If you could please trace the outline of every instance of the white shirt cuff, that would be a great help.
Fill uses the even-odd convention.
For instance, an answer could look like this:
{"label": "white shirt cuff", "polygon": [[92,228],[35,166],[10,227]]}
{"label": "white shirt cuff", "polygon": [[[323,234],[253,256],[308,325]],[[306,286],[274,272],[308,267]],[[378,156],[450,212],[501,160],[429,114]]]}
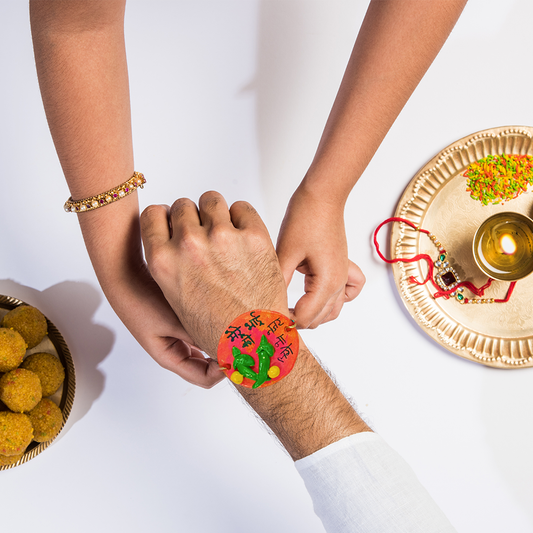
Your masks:
{"label": "white shirt cuff", "polygon": [[363,432],[342,439],[296,462],[295,465],[304,482],[313,502],[315,512],[322,521],[327,532],[336,533],[452,533],[456,531],[419,481],[410,466],[377,434],[370,432]]}

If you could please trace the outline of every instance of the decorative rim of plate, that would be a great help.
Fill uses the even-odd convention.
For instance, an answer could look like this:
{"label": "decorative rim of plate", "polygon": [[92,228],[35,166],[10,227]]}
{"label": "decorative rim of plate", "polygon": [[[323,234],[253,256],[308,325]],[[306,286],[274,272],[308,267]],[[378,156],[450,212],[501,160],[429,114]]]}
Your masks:
{"label": "decorative rim of plate", "polygon": [[[69,349],[64,339],[55,325],[46,317],[48,328],[48,336],[54,347],[60,360],[65,368],[65,378],[59,406],[62,412],[63,420],[61,428],[57,435],[51,440],[41,443],[32,441],[23,455],[18,461],[7,465],[0,465],[0,470],[6,470],[20,465],[27,462],[37,456],[49,446],[63,430],[72,409],[75,393],[76,384],[74,363]],[[32,305],[11,296],[0,295],[0,308],[6,309],[10,310],[22,305]]]}
{"label": "decorative rim of plate", "polygon": [[[442,346],[460,357],[488,366],[507,369],[533,367],[533,336],[506,338],[482,334],[457,321],[444,311],[433,297],[429,287],[416,285],[409,282],[410,276],[423,277],[418,263],[394,263],[393,268],[394,280],[403,302],[409,312],[425,332]],[[409,183],[398,203],[394,216],[408,219],[418,226],[424,227],[424,219],[430,205],[447,184],[462,175],[468,165],[490,154],[533,154],[533,126],[505,126],[484,130],[467,136],[451,144],[440,152],[418,171]],[[420,233],[403,223],[393,224],[390,236],[390,257],[412,257],[419,253]],[[446,236],[438,235],[441,240],[446,241]]]}

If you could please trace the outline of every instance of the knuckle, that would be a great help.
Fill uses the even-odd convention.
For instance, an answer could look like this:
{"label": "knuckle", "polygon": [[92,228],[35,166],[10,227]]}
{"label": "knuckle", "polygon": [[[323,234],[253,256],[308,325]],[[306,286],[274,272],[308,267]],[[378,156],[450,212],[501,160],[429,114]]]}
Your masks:
{"label": "knuckle", "polygon": [[337,294],[345,288],[347,281],[347,277],[343,275],[344,274],[339,272],[335,271],[330,273],[329,277],[325,281],[325,286],[328,291],[333,294]]}
{"label": "knuckle", "polygon": [[215,210],[219,204],[224,200],[221,194],[215,191],[209,191],[201,195],[199,202],[201,208],[205,211],[211,212]]}
{"label": "knuckle", "polygon": [[159,205],[148,205],[143,211],[140,216],[141,223],[142,222],[148,222],[153,218],[159,214],[162,209],[164,209],[164,207]]}
{"label": "knuckle", "polygon": [[218,249],[223,250],[228,250],[232,249],[235,245],[235,231],[232,227],[225,225],[215,225],[210,229],[209,233],[209,237],[212,242]]}
{"label": "knuckle", "polygon": [[190,199],[186,198],[182,198],[175,201],[170,208],[170,212],[173,217],[178,220],[185,215],[185,209],[192,206],[196,207],[194,203]]}
{"label": "knuckle", "polygon": [[249,203],[241,200],[234,203],[232,207],[244,211],[247,215],[252,216],[258,216],[258,213],[254,207]]}
{"label": "knuckle", "polygon": [[275,250],[271,241],[269,238],[261,228],[251,227],[246,230],[246,237],[251,246],[258,252],[263,253],[270,253],[275,256]]}
{"label": "knuckle", "polygon": [[235,234],[235,228],[228,224],[220,224],[218,223],[213,225],[209,229],[208,234],[210,239],[216,240],[221,239],[227,239]]}
{"label": "knuckle", "polygon": [[212,249],[202,236],[194,232],[184,232],[181,236],[177,244],[177,248],[174,259],[173,268],[176,269],[178,262],[183,272],[189,273],[187,274],[191,279],[200,277],[199,272],[210,268],[210,264],[213,256]]}
{"label": "knuckle", "polygon": [[191,231],[186,230],[188,229],[183,229],[181,233],[178,245],[180,249],[180,251],[189,254],[195,254],[199,250],[204,248],[201,237],[198,233]]}

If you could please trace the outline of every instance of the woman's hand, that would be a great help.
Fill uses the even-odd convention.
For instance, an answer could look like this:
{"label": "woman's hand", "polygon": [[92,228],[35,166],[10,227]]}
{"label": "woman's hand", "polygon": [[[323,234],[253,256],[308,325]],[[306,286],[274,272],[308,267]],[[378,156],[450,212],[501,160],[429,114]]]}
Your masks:
{"label": "woman's hand", "polygon": [[224,375],[219,369],[217,364],[196,348],[150,273],[143,259],[137,197],[136,192],[131,195],[108,206],[78,215],[86,246],[96,274],[106,297],[116,313],[138,342],[157,363],[191,383],[208,389],[223,379]]}
{"label": "woman's hand", "polygon": [[194,346],[192,341],[150,274],[143,261],[136,272],[130,272],[123,282],[114,283],[110,286],[102,284],[106,297],[121,320],[143,348],[159,365],[193,384],[206,388],[210,388],[223,379],[224,375],[219,369],[217,364]]}
{"label": "woman's hand", "polygon": [[282,224],[277,243],[277,253],[286,284],[289,285],[295,270],[305,275],[304,293],[295,306],[292,317],[299,328],[315,328],[320,324],[337,318],[344,303],[353,300],[361,291],[365,282],[365,276],[357,265],[348,259],[343,213],[344,205],[331,205],[318,198],[303,187],[299,187],[292,197]]}

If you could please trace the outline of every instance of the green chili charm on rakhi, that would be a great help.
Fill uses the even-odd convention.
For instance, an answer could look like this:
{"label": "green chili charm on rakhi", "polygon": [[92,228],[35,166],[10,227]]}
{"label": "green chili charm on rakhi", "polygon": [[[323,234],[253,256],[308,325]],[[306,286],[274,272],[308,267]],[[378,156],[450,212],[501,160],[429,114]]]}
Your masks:
{"label": "green chili charm on rakhi", "polygon": [[270,368],[271,363],[270,363],[272,355],[274,354],[274,347],[270,344],[265,335],[262,335],[260,343],[257,352],[259,364],[258,378],[256,382],[253,386],[253,388],[258,388],[269,379],[268,372]]}
{"label": "green chili charm on rakhi", "polygon": [[233,368],[244,377],[255,381],[257,384],[258,374],[252,370],[253,365],[254,367],[255,362],[254,358],[250,355],[241,353],[237,347],[233,347],[232,352],[234,357],[233,364]]}

